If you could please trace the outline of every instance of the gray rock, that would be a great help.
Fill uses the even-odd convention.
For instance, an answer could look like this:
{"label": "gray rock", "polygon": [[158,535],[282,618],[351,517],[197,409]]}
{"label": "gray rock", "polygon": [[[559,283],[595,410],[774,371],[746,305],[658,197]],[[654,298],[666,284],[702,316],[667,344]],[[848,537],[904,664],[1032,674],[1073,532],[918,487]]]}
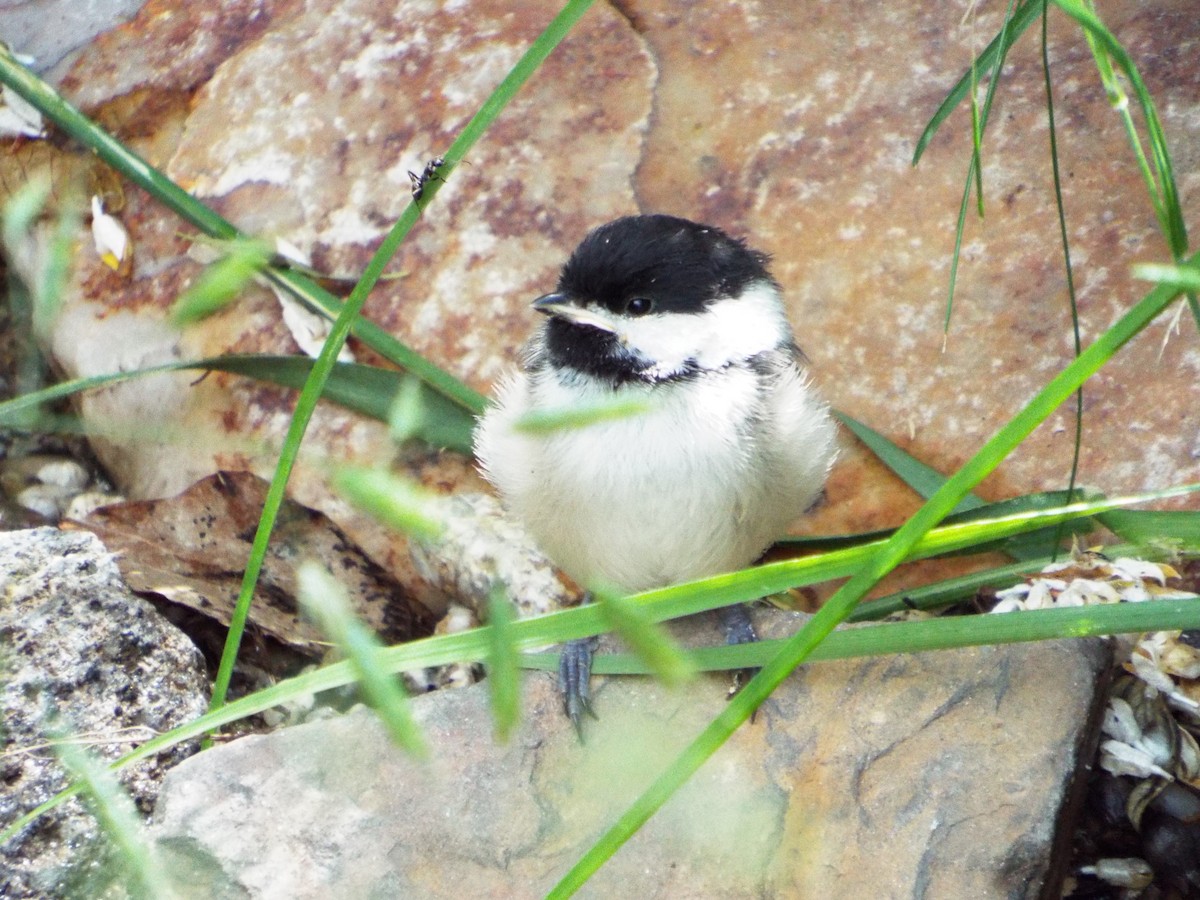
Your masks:
{"label": "gray rock", "polygon": [[141,8],[146,0],[4,0],[0,5],[0,34],[15,51],[35,58],[33,68],[40,72],[49,69],[70,53],[82,47],[99,34],[128,20]]}
{"label": "gray rock", "polygon": [[[791,678],[671,802],[603,868],[580,895],[595,897],[1037,897],[1048,877],[1056,821],[1068,795],[1095,704],[1093,686],[1109,655],[1104,644],[1063,643],[976,649],[816,665]],[[237,741],[187,760],[167,776],[152,832],[172,869],[186,874],[185,896],[259,898],[541,896],[724,705],[723,679],[705,678],[677,693],[645,678],[597,679],[598,722],[589,722],[586,744],[581,746],[560,710],[553,678],[534,673],[524,680],[524,722],[508,745],[494,743],[485,685],[419,697],[414,710],[433,747],[434,760],[422,765],[393,748],[371,713],[360,707],[345,716]]]}
{"label": "gray rock", "polygon": [[[0,822],[6,825],[63,789],[68,781],[47,741],[48,724],[55,719],[59,730],[85,737],[87,751],[111,761],[152,736],[201,715],[206,708],[207,684],[203,659],[191,641],[124,585],[110,553],[92,533],[41,529],[0,533],[0,624],[4,750],[0,782]],[[95,896],[110,867],[93,819],[75,799],[36,821],[0,851],[0,895],[7,898],[42,896]],[[164,770],[196,749],[185,745],[123,771],[122,780],[143,813],[152,808]]]}

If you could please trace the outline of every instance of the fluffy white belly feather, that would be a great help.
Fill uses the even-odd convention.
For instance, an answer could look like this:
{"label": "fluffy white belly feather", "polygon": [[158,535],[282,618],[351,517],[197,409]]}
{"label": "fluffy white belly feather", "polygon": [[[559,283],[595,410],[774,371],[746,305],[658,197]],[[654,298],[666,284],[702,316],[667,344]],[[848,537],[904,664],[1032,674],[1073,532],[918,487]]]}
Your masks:
{"label": "fluffy white belly feather", "polygon": [[522,374],[505,383],[476,433],[476,452],[486,476],[554,562],[581,585],[638,591],[737,569],[754,561],[818,497],[835,451],[834,427],[824,406],[793,365],[785,365],[764,384],[749,367],[732,366],[652,389],[638,383],[619,389],[629,395],[655,399],[650,412],[539,436],[513,431],[513,422],[530,409],[560,408],[597,401],[602,394],[576,383],[563,384],[545,369],[531,379]]}

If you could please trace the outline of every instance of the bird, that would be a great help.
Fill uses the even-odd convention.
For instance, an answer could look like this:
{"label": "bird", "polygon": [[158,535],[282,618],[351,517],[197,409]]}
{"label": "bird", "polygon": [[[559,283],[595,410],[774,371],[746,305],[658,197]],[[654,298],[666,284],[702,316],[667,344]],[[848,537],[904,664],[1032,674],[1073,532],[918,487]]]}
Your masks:
{"label": "bird", "polygon": [[[781,287],[769,271],[770,258],[716,227],[662,213],[621,217],[591,230],[567,259],[554,290],[534,300],[531,307],[546,317],[525,347],[519,369],[502,378],[474,433],[474,452],[481,472],[553,563],[580,586],[634,593],[741,569],[751,564],[820,498],[837,452],[836,428],[828,406],[816,390],[786,315]],[[559,669],[565,710],[582,737],[581,715],[592,712],[588,683],[595,639],[568,644]],[[597,416],[585,426],[532,432],[519,426],[528,414],[617,403],[628,401],[641,411],[620,417]],[[728,643],[757,639],[741,606],[728,608],[722,618]]]}

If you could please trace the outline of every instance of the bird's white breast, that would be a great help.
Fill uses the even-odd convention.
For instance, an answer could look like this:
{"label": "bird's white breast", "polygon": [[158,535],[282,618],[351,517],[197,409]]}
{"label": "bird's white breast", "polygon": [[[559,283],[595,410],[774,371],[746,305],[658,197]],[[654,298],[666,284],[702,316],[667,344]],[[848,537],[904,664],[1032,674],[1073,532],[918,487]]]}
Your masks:
{"label": "bird's white breast", "polygon": [[618,390],[652,400],[650,412],[541,435],[520,434],[511,426],[529,408],[561,408],[611,397],[611,389],[583,379],[562,380],[550,370],[515,377],[500,388],[496,405],[484,416],[476,435],[476,452],[487,477],[549,555],[568,574],[581,584],[637,591],[740,568],[752,562],[818,496],[834,453],[834,428],[825,408],[791,364],[765,378],[747,366],[730,366],[689,379],[655,385],[631,384]]}

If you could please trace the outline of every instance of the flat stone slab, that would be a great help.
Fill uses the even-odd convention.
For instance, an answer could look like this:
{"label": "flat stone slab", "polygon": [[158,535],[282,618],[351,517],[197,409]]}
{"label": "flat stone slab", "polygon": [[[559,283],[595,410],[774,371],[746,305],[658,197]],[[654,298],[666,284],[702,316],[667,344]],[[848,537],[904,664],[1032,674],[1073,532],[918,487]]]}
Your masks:
{"label": "flat stone slab", "polygon": [[[1035,897],[1047,881],[1056,829],[1095,716],[1095,685],[1109,658],[1107,646],[1098,640],[962,650],[813,665],[794,676],[580,892],[589,897]],[[485,684],[415,698],[415,712],[432,745],[433,761],[417,763],[391,745],[372,714],[362,706],[343,716],[240,740],[186,760],[167,777],[152,831],[171,871],[186,874],[186,897],[541,897],[725,704],[724,679],[709,676],[676,693],[647,678],[597,678],[596,711],[582,746],[561,713],[553,678],[531,673],[524,679],[524,720],[508,745],[495,744]]]}

